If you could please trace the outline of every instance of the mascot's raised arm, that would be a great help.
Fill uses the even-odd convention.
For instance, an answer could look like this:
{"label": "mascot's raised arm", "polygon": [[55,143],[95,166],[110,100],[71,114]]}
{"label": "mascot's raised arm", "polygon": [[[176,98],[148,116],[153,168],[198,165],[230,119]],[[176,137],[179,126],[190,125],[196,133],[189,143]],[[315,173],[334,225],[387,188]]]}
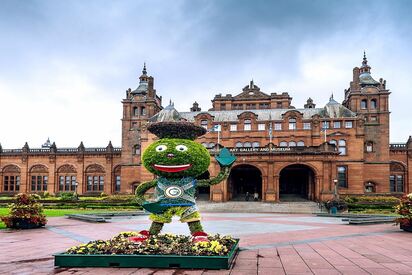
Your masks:
{"label": "mascot's raised arm", "polygon": [[[198,137],[206,133],[205,129],[190,122],[178,121],[163,121],[150,124],[148,130],[160,139],[148,146],[144,152],[142,158],[144,167],[159,178],[140,184],[136,191],[136,196],[140,205],[151,213],[150,218],[152,222],[150,229],[141,231],[139,237],[131,237],[132,240],[137,242],[145,240],[151,235],[156,235],[160,233],[164,223],[170,223],[173,216],[179,216],[181,222],[187,222],[194,242],[207,241],[207,235],[204,231],[200,222],[201,218],[197,208],[195,198],[196,188],[217,184],[228,177],[230,168],[236,159],[225,147],[216,158],[221,168],[219,174],[214,178],[203,180],[196,180],[197,177],[207,171],[210,164],[210,154],[204,146],[194,141]],[[155,188],[154,201],[145,201],[144,194],[151,188]]]}

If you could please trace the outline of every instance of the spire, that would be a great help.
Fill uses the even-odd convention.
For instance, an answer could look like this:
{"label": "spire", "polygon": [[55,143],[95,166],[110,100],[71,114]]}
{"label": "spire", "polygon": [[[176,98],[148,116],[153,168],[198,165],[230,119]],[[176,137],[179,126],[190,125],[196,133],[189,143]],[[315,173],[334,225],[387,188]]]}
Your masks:
{"label": "spire", "polygon": [[362,63],[362,67],[366,67],[367,65],[366,51],[364,51],[363,59]]}
{"label": "spire", "polygon": [[147,75],[146,64],[144,61],[143,71],[142,69],[142,75]]}
{"label": "spire", "polygon": [[370,73],[370,71],[371,67],[368,64],[367,58],[366,55],[366,51],[364,51],[363,59],[361,69],[360,67],[360,71],[361,75],[363,73]]}
{"label": "spire", "polygon": [[334,96],[332,91],[330,98],[330,102],[332,100],[334,100]]}

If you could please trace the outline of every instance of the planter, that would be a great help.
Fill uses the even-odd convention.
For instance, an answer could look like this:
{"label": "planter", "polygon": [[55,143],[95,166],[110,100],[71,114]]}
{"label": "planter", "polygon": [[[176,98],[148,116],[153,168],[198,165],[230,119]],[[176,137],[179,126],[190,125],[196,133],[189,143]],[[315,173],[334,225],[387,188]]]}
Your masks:
{"label": "planter", "polygon": [[12,227],[10,228],[21,229],[31,229],[38,228],[44,226],[43,224],[39,224],[30,222],[29,220],[23,219],[14,219],[12,222]]}
{"label": "planter", "polygon": [[229,269],[237,253],[239,240],[237,238],[236,241],[228,255],[224,256],[196,256],[164,255],[102,255],[98,254],[92,255],[67,254],[63,253],[55,254],[55,266],[66,267],[128,267],[151,268],[172,268],[195,269]]}
{"label": "planter", "polygon": [[400,229],[401,229],[408,232],[412,232],[412,225],[407,226],[403,226],[405,225],[400,224]]}

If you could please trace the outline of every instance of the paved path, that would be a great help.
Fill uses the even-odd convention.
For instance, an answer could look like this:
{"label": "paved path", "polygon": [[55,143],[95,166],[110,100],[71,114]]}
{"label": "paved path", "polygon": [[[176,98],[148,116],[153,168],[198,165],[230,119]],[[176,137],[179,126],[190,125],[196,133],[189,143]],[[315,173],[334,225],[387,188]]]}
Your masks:
{"label": "paved path", "polygon": [[[380,274],[384,275],[397,274],[412,274],[412,234],[400,231],[398,227],[388,224],[355,226],[344,224],[338,218],[317,217],[309,215],[263,214],[237,213],[205,213],[203,224],[208,233],[230,234],[241,239],[240,245],[241,250],[232,269],[216,271],[206,270],[147,269],[129,268],[54,268],[52,253],[60,252],[71,246],[94,239],[107,239],[122,231],[148,229],[149,223],[146,216],[136,217],[132,219],[118,219],[110,223],[96,224],[61,218],[50,218],[47,228],[24,231],[16,231],[0,230],[0,274],[167,274],[304,274]],[[188,233],[187,225],[176,222],[166,226],[163,232]]]}

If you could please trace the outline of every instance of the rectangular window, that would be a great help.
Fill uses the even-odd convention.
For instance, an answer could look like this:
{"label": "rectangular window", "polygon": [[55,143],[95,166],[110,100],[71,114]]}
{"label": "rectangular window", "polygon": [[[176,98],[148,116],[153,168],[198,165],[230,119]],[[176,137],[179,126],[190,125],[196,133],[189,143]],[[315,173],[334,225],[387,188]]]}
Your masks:
{"label": "rectangular window", "polygon": [[47,191],[47,185],[48,177],[39,175],[38,176],[32,175],[31,178],[31,191],[34,192]]}
{"label": "rectangular window", "polygon": [[337,169],[337,174],[338,186],[343,188],[347,188],[348,187],[347,176],[347,166],[338,166]]}
{"label": "rectangular window", "polygon": [[296,130],[296,119],[292,118],[290,118],[289,121],[289,130]]}
{"label": "rectangular window", "polygon": [[87,191],[92,191],[92,189],[93,181],[92,176],[88,176],[87,179]]}
{"label": "rectangular window", "polygon": [[104,189],[104,176],[100,176],[99,179],[99,191],[103,191]]}
{"label": "rectangular window", "polygon": [[329,121],[323,121],[322,124],[322,129],[328,129],[329,127]]}
{"label": "rectangular window", "polygon": [[244,131],[251,131],[251,120],[245,120],[244,123]]}
{"label": "rectangular window", "polygon": [[352,128],[353,126],[353,122],[351,121],[346,121],[345,124],[345,128]]}
{"label": "rectangular window", "polygon": [[59,179],[59,191],[64,191],[64,181],[65,177],[64,176],[60,176]]}
{"label": "rectangular window", "polygon": [[258,130],[260,131],[264,131],[265,129],[265,124],[258,124]]}
{"label": "rectangular window", "polygon": [[391,175],[389,179],[390,181],[390,192],[396,192],[396,189],[395,176]]}
{"label": "rectangular window", "polygon": [[221,106],[221,110],[226,110],[226,104],[223,104],[222,102]]}
{"label": "rectangular window", "polygon": [[312,129],[311,128],[311,123],[310,122],[307,122],[303,123],[303,129],[308,130]]}
{"label": "rectangular window", "polygon": [[4,191],[8,191],[9,189],[9,176],[4,176]]}
{"label": "rectangular window", "polygon": [[43,191],[47,191],[48,177],[49,176],[43,176]]}
{"label": "rectangular window", "polygon": [[201,126],[206,129],[208,128],[208,121],[206,120],[201,120]]}
{"label": "rectangular window", "polygon": [[115,192],[120,192],[121,182],[121,176],[119,175],[117,175],[115,179]]}
{"label": "rectangular window", "polygon": [[403,185],[404,187],[403,180],[403,176],[401,175],[397,175],[396,179],[397,178],[396,182],[397,180],[397,192],[403,192],[403,188],[404,190]]}
{"label": "rectangular window", "polygon": [[275,123],[274,126],[275,130],[279,131],[282,130],[282,124],[280,123]]}
{"label": "rectangular window", "polygon": [[99,190],[98,189],[99,181],[98,176],[94,176],[93,179],[93,191]]}
{"label": "rectangular window", "polygon": [[277,102],[277,108],[282,108],[282,103],[281,102]]}
{"label": "rectangular window", "polygon": [[230,131],[237,131],[237,124],[231,124],[230,127]]}
{"label": "rectangular window", "polygon": [[371,116],[370,119],[371,122],[376,122],[377,121],[377,117],[375,116]]}
{"label": "rectangular window", "polygon": [[341,122],[339,121],[334,121],[333,124],[333,128],[338,129],[336,128],[341,128]]}

